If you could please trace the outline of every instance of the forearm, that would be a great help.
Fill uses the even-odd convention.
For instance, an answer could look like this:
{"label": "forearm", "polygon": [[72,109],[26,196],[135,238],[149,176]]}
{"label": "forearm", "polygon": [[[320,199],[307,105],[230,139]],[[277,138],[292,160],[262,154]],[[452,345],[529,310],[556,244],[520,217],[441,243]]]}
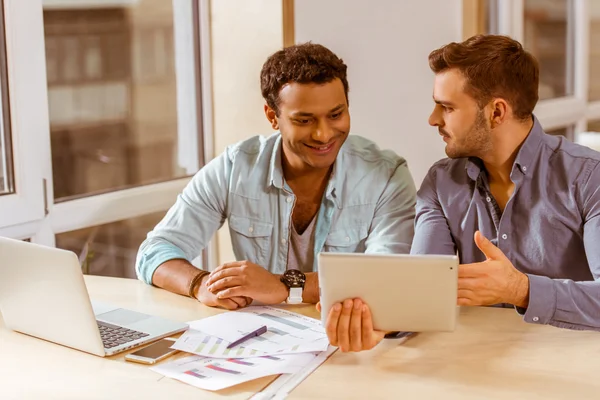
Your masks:
{"label": "forearm", "polygon": [[526,322],[552,325],[570,329],[581,329],[600,330],[600,282],[593,281],[579,282],[568,280],[551,279],[543,276],[529,275],[530,285],[528,308],[524,310],[524,318]]}
{"label": "forearm", "polygon": [[192,280],[198,273],[199,269],[186,260],[182,259],[173,259],[161,264],[154,273],[152,279],[152,284],[156,286],[177,294],[188,296],[189,287]]}
{"label": "forearm", "polygon": [[316,304],[319,300],[320,296],[319,296],[318,273],[314,272],[306,273],[306,280],[303,292],[303,303]]}

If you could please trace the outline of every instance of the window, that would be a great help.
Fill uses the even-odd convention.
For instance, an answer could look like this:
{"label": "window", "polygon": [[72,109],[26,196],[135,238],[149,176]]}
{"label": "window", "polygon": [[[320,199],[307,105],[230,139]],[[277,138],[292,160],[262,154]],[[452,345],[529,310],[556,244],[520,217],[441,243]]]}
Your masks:
{"label": "window", "polygon": [[198,163],[188,167],[180,150],[179,136],[190,133],[179,130],[173,2],[150,0],[142,0],[128,7],[97,9],[45,9],[44,23],[54,190],[54,198],[63,201],[77,196],[94,194],[187,176],[197,171]]}
{"label": "window", "polygon": [[598,120],[593,120],[589,121],[587,125],[587,129],[588,131],[598,133],[600,137],[600,119]]}
{"label": "window", "polygon": [[[11,1],[6,20],[7,44],[6,55],[10,106],[9,129],[0,130],[0,189],[10,184],[14,193],[0,196],[0,235],[21,239],[30,237],[32,242],[71,249],[79,255],[88,242],[97,256],[86,265],[91,273],[133,277],[134,258],[140,243],[176,199],[189,180],[212,155],[212,144],[204,145],[204,137],[212,138],[211,112],[202,108],[211,98],[210,74],[205,71],[210,67],[209,4],[198,0],[116,0],[108,2],[79,2],[75,8],[71,0],[46,0],[42,1]],[[0,73],[4,57],[0,48]]]}
{"label": "window", "polygon": [[[50,169],[45,163],[45,146],[47,142],[47,122],[45,118],[47,107],[44,84],[43,43],[40,39],[42,29],[40,13],[35,14],[28,11],[31,5],[13,7],[14,1],[8,6],[0,0],[0,228],[19,225],[41,220],[45,216],[44,187],[44,172]],[[24,233],[20,231],[14,236],[21,239]],[[25,234],[29,237],[33,232]]]}
{"label": "window", "polygon": [[[13,193],[15,192],[13,170],[10,118],[9,117],[7,77],[6,64],[6,52],[4,40],[0,40],[0,100],[2,107],[0,107],[0,195]],[[0,27],[4,27],[1,23]],[[0,19],[2,15],[0,12]]]}
{"label": "window", "polygon": [[524,0],[524,29],[523,46],[537,58],[540,66],[540,79],[539,94],[540,100],[567,96],[573,94],[573,71],[570,63],[573,58],[573,36],[570,32],[572,23],[569,19],[572,14],[567,0]]}
{"label": "window", "polygon": [[12,172],[11,151],[9,146],[10,142],[8,135],[0,134],[0,195],[4,194],[13,193],[14,191],[12,183]]}
{"label": "window", "polygon": [[570,140],[574,140],[574,126],[569,126],[550,130],[546,130],[546,133],[552,135],[559,136],[563,136]]}
{"label": "window", "polygon": [[590,23],[589,32],[590,35],[589,40],[589,89],[588,96],[590,101],[596,101],[600,100],[600,2],[596,1],[589,1],[589,8]]}
{"label": "window", "polygon": [[587,128],[587,132],[582,132],[578,134],[578,142],[596,151],[600,151],[600,119],[588,121]]}
{"label": "window", "polygon": [[84,274],[120,277],[135,278],[135,261],[138,249],[148,233],[164,217],[165,211],[106,224],[63,233],[56,236],[56,247],[73,251],[79,256]]}

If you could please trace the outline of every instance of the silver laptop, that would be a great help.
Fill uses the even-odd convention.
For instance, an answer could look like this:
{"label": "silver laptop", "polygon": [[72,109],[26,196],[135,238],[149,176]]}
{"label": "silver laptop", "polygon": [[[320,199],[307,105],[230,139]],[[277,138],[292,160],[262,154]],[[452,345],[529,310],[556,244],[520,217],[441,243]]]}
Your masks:
{"label": "silver laptop", "polygon": [[318,273],[319,279],[322,323],[325,324],[329,311],[334,303],[350,298],[360,298],[367,303],[372,313],[374,328],[385,331],[405,331],[414,332],[437,331],[451,331],[455,329],[458,308],[457,301],[458,256],[417,255],[386,255],[349,253],[320,253],[318,257]]}
{"label": "silver laptop", "polygon": [[0,310],[6,326],[10,329],[99,356],[109,356],[185,330],[189,327],[185,324],[145,314],[100,303],[91,304],[78,258],[73,252],[0,237]]}

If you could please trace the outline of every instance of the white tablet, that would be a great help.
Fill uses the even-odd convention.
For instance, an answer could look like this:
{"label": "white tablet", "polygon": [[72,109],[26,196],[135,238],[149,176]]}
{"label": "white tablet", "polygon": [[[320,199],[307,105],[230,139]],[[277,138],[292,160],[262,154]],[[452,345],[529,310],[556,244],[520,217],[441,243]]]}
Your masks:
{"label": "white tablet", "polygon": [[345,253],[320,253],[318,257],[318,269],[322,322],[324,326],[332,305],[348,298],[359,298],[367,303],[373,316],[374,329],[385,331],[406,331],[415,332],[438,331],[451,331],[455,329],[458,308],[456,304],[457,300],[458,256],[420,255],[396,255]]}

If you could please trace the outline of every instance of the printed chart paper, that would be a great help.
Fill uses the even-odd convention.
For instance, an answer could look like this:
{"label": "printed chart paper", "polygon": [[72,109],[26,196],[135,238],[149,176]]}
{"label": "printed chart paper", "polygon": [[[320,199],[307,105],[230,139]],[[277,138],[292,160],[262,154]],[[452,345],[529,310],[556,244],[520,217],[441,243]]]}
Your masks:
{"label": "printed chart paper", "polygon": [[315,358],[315,354],[309,353],[304,354],[273,356],[256,357],[241,359],[218,359],[195,356],[186,357],[172,362],[150,368],[159,374],[173,378],[202,389],[211,390],[219,390],[265,376],[284,373],[294,373],[300,370]]}
{"label": "printed chart paper", "polygon": [[220,338],[231,343],[244,335],[266,324],[268,329],[266,333],[251,339],[243,343],[244,348],[272,353],[282,352],[291,353],[325,351],[328,345],[326,333],[319,320],[303,316],[299,314],[268,306],[254,306],[238,311],[224,313],[211,317],[196,321],[189,322],[190,329],[202,332],[206,334]]}

